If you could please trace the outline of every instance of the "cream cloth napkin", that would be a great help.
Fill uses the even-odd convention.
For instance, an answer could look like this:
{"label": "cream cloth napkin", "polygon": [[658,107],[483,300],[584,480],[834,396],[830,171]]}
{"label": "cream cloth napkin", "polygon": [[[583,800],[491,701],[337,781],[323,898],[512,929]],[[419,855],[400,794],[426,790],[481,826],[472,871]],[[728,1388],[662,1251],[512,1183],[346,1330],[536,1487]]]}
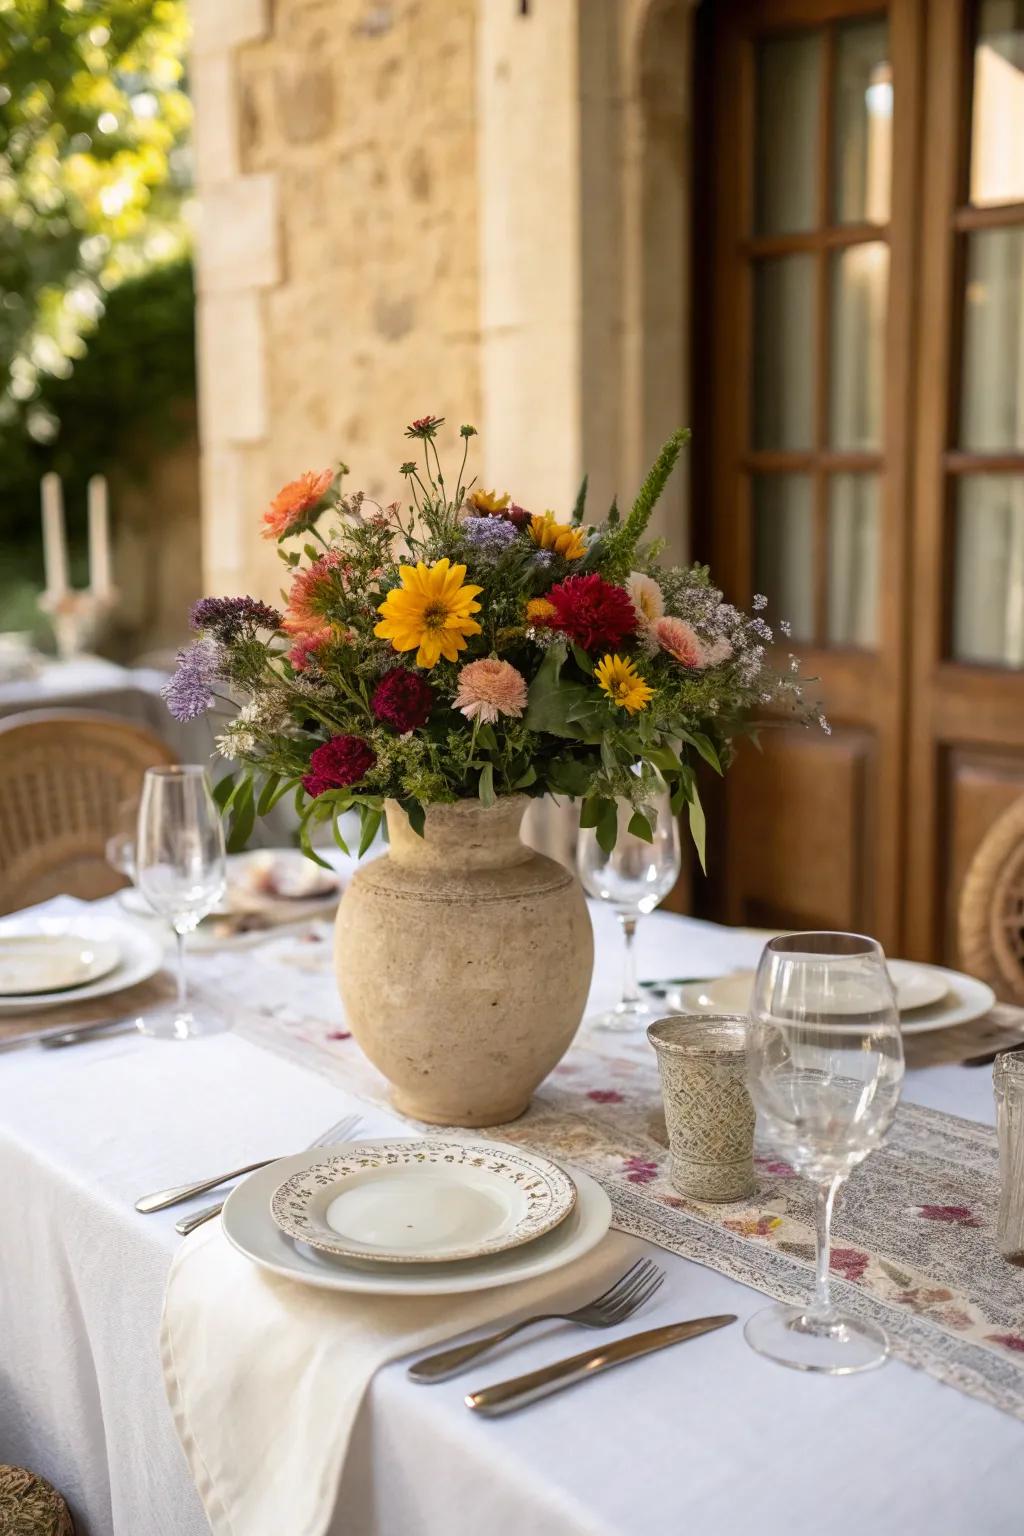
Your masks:
{"label": "cream cloth napkin", "polygon": [[[323,1536],[330,1523],[359,1406],[375,1371],[387,1361],[499,1319],[545,1309],[555,1299],[573,1307],[587,1301],[627,1267],[638,1246],[636,1240],[612,1231],[592,1252],[559,1271],[512,1286],[448,1297],[376,1297],[323,1291],[262,1271],[230,1246],[217,1221],[198,1229],[177,1251],[170,1270],[161,1323],[161,1352],[167,1393],[179,1435],[214,1536]],[[566,1339],[553,1346],[552,1359],[574,1352],[574,1341]],[[505,1357],[494,1379],[516,1375],[516,1366]],[[416,1386],[427,1409],[433,1388]]]}

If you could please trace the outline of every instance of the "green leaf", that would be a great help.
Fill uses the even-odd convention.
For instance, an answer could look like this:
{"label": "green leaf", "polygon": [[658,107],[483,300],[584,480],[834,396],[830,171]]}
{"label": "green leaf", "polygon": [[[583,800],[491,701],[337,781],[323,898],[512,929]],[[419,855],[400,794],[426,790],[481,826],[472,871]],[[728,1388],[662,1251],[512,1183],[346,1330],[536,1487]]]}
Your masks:
{"label": "green leaf", "polygon": [[292,777],[281,782],[273,793],[265,810],[260,811],[261,815],[268,814],[286,794],[297,787],[301,787],[301,778]]}
{"label": "green leaf", "polygon": [[425,810],[421,803],[412,797],[399,802],[407,817],[414,832],[422,837],[425,831]]}
{"label": "green leaf", "polygon": [[663,772],[677,773],[682,766],[681,759],[674,749],[666,745],[648,747],[645,752],[646,759],[657,768]]}
{"label": "green leaf", "polygon": [[368,850],[376,838],[382,819],[382,812],[369,807],[360,806],[360,812],[362,820],[362,830],[358,848],[357,857],[361,859]]}
{"label": "green leaf", "polygon": [[571,523],[579,525],[582,521],[584,513],[588,486],[588,476],[584,473],[575,501],[571,518]]}
{"label": "green leaf", "polygon": [[219,810],[223,813],[231,799],[235,789],[235,775],[227,772],[217,783],[212,791],[213,799]]}
{"label": "green leaf", "polygon": [[631,835],[649,843],[653,843],[653,830],[647,816],[638,810],[633,813],[628,825],[628,830]]}
{"label": "green leaf", "polygon": [[723,771],[718,753],[712,741],[704,733],[682,730],[678,733],[682,739],[692,745],[703,759],[720,775]]}
{"label": "green leaf", "polygon": [[575,758],[556,758],[549,763],[546,776],[548,784],[553,791],[574,797],[585,795],[593,779],[595,767],[592,763]]}
{"label": "green leaf", "polygon": [[573,724],[570,715],[573,705],[581,705],[589,698],[589,690],[582,684],[562,681],[561,671],[565,658],[563,647],[555,646],[549,650],[530,686],[524,725],[531,731],[578,739],[582,736],[581,729]]}
{"label": "green leaf", "polygon": [[258,816],[262,817],[267,814],[274,802],[274,795],[282,777],[277,773],[269,773],[266,778],[257,803],[256,812]]}
{"label": "green leaf", "polygon": [[476,735],[477,747],[494,752],[498,751],[498,745],[496,736],[493,726],[487,722],[479,726]]}
{"label": "green leaf", "polygon": [[617,839],[618,823],[617,809],[614,801],[608,800],[602,800],[600,813],[596,829],[596,838],[599,846],[605,853],[610,854],[614,848]]}
{"label": "green leaf", "polygon": [[596,827],[600,819],[603,807],[610,802],[599,796],[594,796],[584,799],[580,811],[579,824],[581,829],[587,829]]}
{"label": "green leaf", "polygon": [[495,799],[493,776],[494,771],[492,763],[486,762],[480,773],[478,791],[480,800],[485,807],[493,806]]}
{"label": "green leaf", "polygon": [[689,804],[689,823],[691,835],[697,851],[702,871],[706,876],[706,822],[696,783],[692,784],[692,792]]}
{"label": "green leaf", "polygon": [[344,836],[341,831],[339,820],[339,816],[342,812],[336,811],[332,818],[332,833],[334,840],[340,851],[346,855],[350,855],[350,849]]}
{"label": "green leaf", "polygon": [[583,648],[574,642],[572,645],[572,653],[578,667],[587,675],[592,675],[594,668],[592,660]]}
{"label": "green leaf", "polygon": [[226,848],[229,853],[241,852],[246,846],[255,822],[255,809],[252,778],[247,773],[232,800],[230,821],[226,842]]}
{"label": "green leaf", "polygon": [[527,768],[513,783],[513,789],[522,789],[533,785],[537,780],[537,771],[531,763]]}
{"label": "green leaf", "polygon": [[314,803],[310,810],[300,823],[299,830],[299,836],[300,846],[305,856],[318,865],[326,869],[332,869],[331,865],[316,852],[311,843],[310,839],[309,824],[311,820],[322,820],[322,811]]}

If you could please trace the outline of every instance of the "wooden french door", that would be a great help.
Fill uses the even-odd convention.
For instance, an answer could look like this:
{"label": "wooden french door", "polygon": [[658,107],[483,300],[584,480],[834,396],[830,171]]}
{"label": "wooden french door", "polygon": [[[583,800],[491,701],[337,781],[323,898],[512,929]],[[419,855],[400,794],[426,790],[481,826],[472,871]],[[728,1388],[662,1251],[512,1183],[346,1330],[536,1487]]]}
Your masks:
{"label": "wooden french door", "polygon": [[707,448],[698,463],[706,549],[728,592],[746,604],[760,591],[792,628],[779,654],[795,653],[830,716],[832,736],[787,726],[762,733],[763,753],[741,752],[726,789],[715,911],[733,922],[868,929],[893,950],[938,957],[954,944],[957,883],[990,819],[1024,787],[1024,520],[1024,206],[1024,4],[1006,0],[712,0],[704,6],[702,67],[708,70],[704,205],[711,223],[708,264],[695,268],[713,298],[698,345],[697,426]]}

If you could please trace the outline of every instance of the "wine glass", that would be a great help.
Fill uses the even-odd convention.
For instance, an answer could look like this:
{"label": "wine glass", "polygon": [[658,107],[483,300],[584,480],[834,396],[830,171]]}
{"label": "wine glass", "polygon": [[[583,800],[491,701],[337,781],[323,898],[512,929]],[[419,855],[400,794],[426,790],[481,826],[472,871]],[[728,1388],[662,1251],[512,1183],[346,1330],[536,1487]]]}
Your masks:
{"label": "wine glass", "polygon": [[682,865],[678,823],[671,811],[669,793],[664,786],[649,797],[647,802],[655,813],[652,842],[627,830],[634,811],[628,800],[617,801],[618,832],[614,848],[609,854],[600,847],[594,828],[581,829],[575,858],[581,883],[589,895],[612,905],[621,923],[625,942],[625,956],[622,997],[612,1009],[589,1020],[594,1026],[614,1030],[625,1030],[647,1025],[665,1013],[664,1006],[653,1011],[640,995],[637,983],[634,940],[639,917],[654,910],[675,885]]}
{"label": "wine glass", "polygon": [[145,775],[139,811],[135,853],[135,878],[139,889],[157,913],[172,923],[177,943],[178,992],[175,1004],[147,1015],[138,1025],[144,1033],[165,1038],[181,1039],[217,1032],[227,1026],[220,1016],[205,1010],[201,1016],[194,1014],[188,999],[184,952],[185,938],[219,902],[226,885],[225,845],[222,825],[205,770],[192,764],[148,769]]}
{"label": "wine glass", "polygon": [[778,1305],[757,1312],[746,1324],[746,1340],[757,1351],[794,1369],[846,1375],[884,1363],[889,1343],[881,1327],[839,1311],[830,1295],[830,1227],[837,1192],[854,1167],[877,1148],[893,1120],[900,1094],[904,1067],[897,1003],[880,944],[852,933],[797,933],[771,940],[763,951],[754,987],[748,1060],[749,1089],[769,1140],[794,1169],[816,1185],[817,1274],[813,1299],[807,1307]]}

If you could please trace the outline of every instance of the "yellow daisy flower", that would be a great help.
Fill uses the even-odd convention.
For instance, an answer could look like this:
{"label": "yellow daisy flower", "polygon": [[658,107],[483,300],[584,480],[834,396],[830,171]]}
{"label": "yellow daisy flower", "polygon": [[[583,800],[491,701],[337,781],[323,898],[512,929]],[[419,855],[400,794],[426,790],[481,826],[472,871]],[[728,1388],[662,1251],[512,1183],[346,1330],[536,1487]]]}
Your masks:
{"label": "yellow daisy flower", "polygon": [[544,597],[537,597],[529,600],[526,605],[525,613],[528,623],[535,625],[543,625],[556,614],[556,609],[554,604]]}
{"label": "yellow daisy flower", "polygon": [[482,489],[476,489],[467,496],[468,503],[479,512],[485,515],[495,515],[504,510],[509,504],[510,496],[507,492],[500,496],[494,491],[486,491]]}
{"label": "yellow daisy flower", "polygon": [[415,567],[399,566],[402,586],[389,592],[377,610],[383,617],[373,631],[378,637],[390,640],[394,649],[401,652],[417,649],[416,664],[428,670],[442,657],[453,663],[467,644],[466,637],[481,633],[481,625],[469,616],[481,609],[475,599],[482,587],[464,583],[466,565],[453,565],[445,557],[429,567],[420,561]]}
{"label": "yellow daisy flower", "polygon": [[571,561],[581,558],[586,552],[587,548],[583,529],[575,525],[559,523],[552,512],[548,511],[542,515],[534,514],[531,518],[529,531],[532,539],[542,549],[549,549]]}
{"label": "yellow daisy flower", "polygon": [[631,661],[617,655],[607,654],[596,667],[594,675],[600,687],[615,704],[631,714],[643,710],[653,696],[654,690],[640,677]]}

